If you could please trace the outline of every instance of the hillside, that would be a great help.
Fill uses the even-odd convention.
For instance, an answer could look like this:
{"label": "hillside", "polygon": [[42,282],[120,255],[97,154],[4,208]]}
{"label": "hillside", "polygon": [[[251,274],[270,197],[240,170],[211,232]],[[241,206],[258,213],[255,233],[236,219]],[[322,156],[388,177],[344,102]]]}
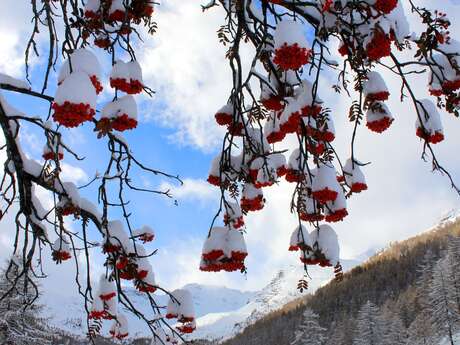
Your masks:
{"label": "hillside", "polygon": [[319,315],[319,322],[331,334],[338,325],[347,330],[348,336],[341,340],[340,345],[347,345],[352,344],[353,323],[361,307],[368,301],[379,307],[391,309],[397,313],[406,329],[414,320],[420,308],[415,289],[415,282],[420,277],[419,266],[427,252],[431,251],[434,263],[442,256],[449,240],[449,236],[460,236],[460,219],[454,215],[445,219],[437,226],[422,234],[404,241],[391,244],[389,248],[376,254],[364,263],[346,273],[342,282],[332,282],[320,288],[312,295],[300,298],[267,315],[245,329],[233,338],[221,343],[225,345],[287,345],[291,343],[294,332],[301,322],[302,314],[305,308],[310,308]]}
{"label": "hillside", "polygon": [[[298,299],[305,294],[298,291],[297,286],[298,280],[303,276],[303,267],[298,265],[287,267],[279,271],[277,275],[262,289],[255,294],[248,302],[247,304],[236,310],[220,313],[211,313],[197,319],[197,329],[192,335],[191,339],[206,339],[209,341],[221,341],[232,337],[269,314]],[[334,277],[331,270],[313,268],[310,273],[316,278],[310,282],[309,291],[314,291],[319,287],[324,285]],[[342,264],[345,271],[346,271],[361,263],[355,260],[344,260]]]}

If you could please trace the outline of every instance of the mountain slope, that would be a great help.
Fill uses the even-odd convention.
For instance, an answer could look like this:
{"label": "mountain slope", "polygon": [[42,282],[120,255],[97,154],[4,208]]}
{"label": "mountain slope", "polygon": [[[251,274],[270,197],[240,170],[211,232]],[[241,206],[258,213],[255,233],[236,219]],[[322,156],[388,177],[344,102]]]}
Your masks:
{"label": "mountain slope", "polygon": [[[197,316],[200,317],[210,313],[229,312],[236,310],[247,304],[255,294],[254,292],[245,292],[233,289],[217,286],[194,284],[190,284],[183,287],[189,290],[192,294]],[[65,332],[78,337],[83,336],[86,328],[86,314],[80,298],[71,299],[66,293],[61,295],[44,296],[44,304],[46,305],[45,316],[50,319],[51,325]],[[144,322],[140,320],[130,313],[125,313],[128,318],[130,329],[131,338],[149,336]],[[147,315],[149,314],[149,304],[145,299],[145,295],[137,292],[134,288],[130,288],[125,291],[136,306]],[[163,295],[157,294],[155,298],[159,305],[167,305],[169,298],[167,295]],[[102,333],[107,334],[107,328]],[[61,307],[65,305],[65,310]],[[106,327],[111,326],[106,323]]]}
{"label": "mountain slope", "polygon": [[222,343],[226,345],[288,345],[292,340],[294,332],[302,320],[302,314],[306,307],[310,308],[319,315],[321,325],[332,332],[338,324],[347,330],[348,336],[342,341],[333,343],[337,345],[347,345],[352,343],[354,326],[353,321],[362,305],[369,301],[382,308],[393,308],[399,315],[405,328],[409,327],[417,314],[418,303],[415,291],[415,281],[419,278],[418,267],[427,251],[431,251],[434,263],[442,256],[450,236],[460,236],[460,222],[457,211],[443,218],[439,225],[420,235],[392,245],[387,249],[378,253],[363,264],[354,268],[345,274],[342,282],[332,282],[318,289],[314,295],[298,299],[269,314],[246,328],[233,338]]}
{"label": "mountain slope", "polygon": [[[230,338],[258,320],[270,313],[277,310],[286,304],[303,296],[297,289],[298,280],[302,277],[304,273],[301,265],[292,266],[280,271],[267,286],[253,296],[249,303],[234,311],[221,313],[211,313],[197,319],[197,330],[193,334],[191,339],[202,339],[220,341]],[[332,270],[314,268],[310,269],[310,273],[314,278],[311,282],[308,292],[311,293],[321,286],[325,284],[333,278]],[[344,260],[342,263],[345,272],[360,263],[358,261],[350,260]]]}

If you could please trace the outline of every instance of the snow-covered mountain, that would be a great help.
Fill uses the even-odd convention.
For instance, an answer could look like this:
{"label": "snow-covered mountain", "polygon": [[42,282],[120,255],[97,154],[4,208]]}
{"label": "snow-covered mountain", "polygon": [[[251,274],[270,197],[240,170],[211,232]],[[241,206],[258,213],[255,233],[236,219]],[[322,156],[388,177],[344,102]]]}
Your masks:
{"label": "snow-covered mountain", "polygon": [[[213,313],[209,313],[197,319],[197,329],[192,335],[190,339],[223,340],[227,339],[240,332],[246,327],[254,323],[271,312],[279,309],[289,302],[304,295],[297,290],[297,284],[299,280],[304,274],[302,265],[295,265],[279,271],[277,275],[261,290],[254,295],[247,304],[236,310],[224,312]],[[334,276],[332,270],[317,267],[313,267],[308,270],[310,276],[308,293],[313,293],[316,289],[330,281]],[[361,254],[362,261],[354,260],[342,260],[344,272],[352,268],[368,258]]]}
{"label": "snow-covered mountain", "polygon": [[[192,293],[194,303],[197,317],[202,317],[208,314],[221,313],[228,313],[237,310],[248,303],[254,296],[256,292],[246,292],[228,288],[221,286],[217,286],[194,284],[190,284],[183,287]],[[70,298],[68,293],[63,292],[62,294],[45,295],[42,302],[46,305],[45,316],[49,319],[51,324],[57,328],[76,336],[82,336],[86,328],[86,315],[83,304],[83,299],[78,297]],[[128,318],[131,337],[135,338],[149,335],[146,327],[144,321],[140,320],[130,313],[124,313]],[[125,291],[135,306],[145,313],[148,317],[149,309],[149,305],[144,294],[139,293],[134,288],[130,288]],[[164,294],[157,294],[156,299],[157,305],[167,305],[168,300],[168,296]],[[106,328],[111,325],[105,325]]]}
{"label": "snow-covered mountain", "polygon": [[[183,287],[192,293],[197,317],[197,331],[193,333],[193,339],[221,340],[226,339],[241,331],[247,326],[255,322],[269,313],[280,308],[287,303],[304,295],[297,290],[297,282],[304,274],[302,265],[294,265],[281,270],[276,275],[264,288],[257,292],[247,292],[220,286],[190,284]],[[86,315],[81,297],[70,298],[67,290],[61,293],[57,290],[51,295],[44,295],[42,302],[46,307],[44,316],[49,318],[51,325],[69,334],[80,337],[84,335],[86,328]],[[333,278],[332,269],[322,269],[314,267],[309,269],[309,274],[312,279],[308,279],[310,285],[307,293],[312,293],[319,287],[325,284]],[[149,336],[145,323],[130,313],[126,313],[130,327],[130,333],[132,338]],[[130,288],[125,291],[135,306],[149,316],[149,305],[144,294],[138,293],[134,288]],[[342,263],[345,271],[363,262],[356,260],[345,260]],[[158,305],[167,305],[168,296],[157,293],[156,298]],[[109,328],[111,323],[104,323],[104,327]],[[107,333],[108,329],[103,329],[102,334]],[[368,259],[361,255],[360,260]]]}

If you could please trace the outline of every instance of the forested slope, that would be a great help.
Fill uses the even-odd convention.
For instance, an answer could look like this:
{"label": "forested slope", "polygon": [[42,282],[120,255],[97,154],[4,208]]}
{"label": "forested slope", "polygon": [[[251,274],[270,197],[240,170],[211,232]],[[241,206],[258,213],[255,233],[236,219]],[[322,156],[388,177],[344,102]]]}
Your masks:
{"label": "forested slope", "polygon": [[415,326],[414,319],[423,312],[421,297],[424,294],[428,296],[430,292],[418,291],[422,280],[429,281],[430,277],[422,278],[424,264],[431,273],[436,264],[447,255],[448,243],[453,243],[460,234],[460,221],[456,219],[450,219],[442,223],[437,227],[420,235],[398,243],[394,243],[387,249],[377,254],[364,263],[345,274],[343,281],[339,282],[334,281],[317,290],[314,295],[299,299],[250,326],[234,338],[223,343],[227,345],[289,345],[293,339],[294,333],[302,321],[302,314],[307,307],[319,315],[319,323],[327,330],[326,334],[330,337],[328,343],[336,345],[351,345],[357,328],[355,320],[359,312],[368,301],[378,307],[384,315],[391,313],[392,317],[401,321],[406,339]]}

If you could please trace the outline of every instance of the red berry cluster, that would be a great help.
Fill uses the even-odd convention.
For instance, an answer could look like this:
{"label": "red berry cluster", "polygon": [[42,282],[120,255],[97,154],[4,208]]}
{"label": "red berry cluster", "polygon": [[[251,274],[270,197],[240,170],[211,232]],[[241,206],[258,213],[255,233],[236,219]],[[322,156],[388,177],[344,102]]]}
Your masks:
{"label": "red berry cluster", "polygon": [[263,195],[257,195],[257,196],[253,198],[249,198],[243,197],[241,200],[241,209],[246,213],[250,211],[258,211],[264,208],[264,200]]}
{"label": "red berry cluster", "polygon": [[445,138],[443,133],[439,132],[430,133],[426,132],[423,128],[419,127],[416,130],[416,135],[422,139],[430,143],[435,144],[442,142]]}
{"label": "red berry cluster", "polygon": [[96,46],[105,49],[109,47],[112,43],[110,37],[99,38],[98,36],[104,33],[103,29],[107,23],[107,25],[112,26],[117,23],[123,24],[116,28],[116,33],[122,35],[126,35],[132,32],[130,25],[131,22],[138,24],[143,20],[148,21],[154,12],[153,1],[151,0],[132,0],[127,7],[111,11],[112,0],[101,0],[100,8],[96,9],[84,9],[84,19],[81,25],[83,29],[83,37],[86,39],[92,34],[96,35],[94,42]]}
{"label": "red berry cluster", "polygon": [[231,125],[231,124],[233,120],[233,115],[230,113],[221,112],[217,112],[215,115],[216,122],[220,125],[222,126],[226,126]]}
{"label": "red berry cluster", "polygon": [[308,48],[301,47],[296,43],[289,45],[286,43],[279,48],[275,50],[275,56],[273,62],[279,66],[283,71],[292,70],[297,70],[310,61],[311,52]]}
{"label": "red berry cluster", "polygon": [[231,217],[227,212],[224,216],[224,224],[227,225],[231,225],[234,229],[238,229],[244,226],[245,225],[244,218],[242,215],[238,217]]}
{"label": "red berry cluster", "polygon": [[375,4],[374,5],[375,9],[386,14],[388,14],[396,8],[398,1],[399,0],[377,0]]}
{"label": "red berry cluster", "polygon": [[144,87],[142,83],[138,80],[132,79],[128,80],[124,78],[110,78],[110,86],[117,89],[122,91],[128,94],[136,94],[141,93]]}
{"label": "red berry cluster", "polygon": [[56,250],[52,252],[52,258],[56,263],[60,263],[63,261],[69,260],[71,257],[71,253],[65,250]]}
{"label": "red berry cluster", "polygon": [[390,36],[386,34],[379,28],[374,28],[373,35],[371,41],[367,44],[366,49],[367,56],[370,61],[377,61],[384,57],[390,56],[391,52],[391,40]]}
{"label": "red berry cluster", "polygon": [[43,153],[42,157],[46,160],[53,160],[57,159],[58,160],[62,160],[64,158],[64,154],[62,152],[55,154],[57,153],[53,151],[50,151]]}
{"label": "red berry cluster", "polygon": [[53,103],[52,107],[54,111],[53,118],[55,121],[64,126],[70,128],[76,127],[83,123],[83,122],[92,120],[95,114],[95,110],[88,104],[81,103],[77,104],[66,101],[62,104]]}
{"label": "red berry cluster", "polygon": [[[366,125],[369,129],[370,130],[377,133],[381,133],[388,129],[391,125],[393,123],[394,119],[387,116],[385,116],[381,118],[381,119],[373,121],[367,121]],[[382,110],[375,110],[378,111],[382,111],[382,114],[386,115],[385,110],[381,109]]]}
{"label": "red berry cluster", "polygon": [[137,120],[129,117],[127,114],[123,114],[120,116],[118,116],[112,120],[112,128],[113,128],[118,131],[122,131],[129,130],[133,129],[137,127]]}
{"label": "red berry cluster", "polygon": [[95,89],[97,94],[98,94],[103,91],[103,87],[99,80],[98,80],[97,76],[93,75],[94,76],[90,76],[90,79]]}
{"label": "red berry cluster", "polygon": [[[231,272],[240,271],[244,269],[245,267],[244,263],[244,259],[247,255],[247,253],[241,253],[240,255],[236,255],[229,258],[225,257],[220,258],[215,260],[208,260],[200,266],[200,270],[206,272],[218,272],[222,271]],[[244,255],[244,258],[241,257]]]}

